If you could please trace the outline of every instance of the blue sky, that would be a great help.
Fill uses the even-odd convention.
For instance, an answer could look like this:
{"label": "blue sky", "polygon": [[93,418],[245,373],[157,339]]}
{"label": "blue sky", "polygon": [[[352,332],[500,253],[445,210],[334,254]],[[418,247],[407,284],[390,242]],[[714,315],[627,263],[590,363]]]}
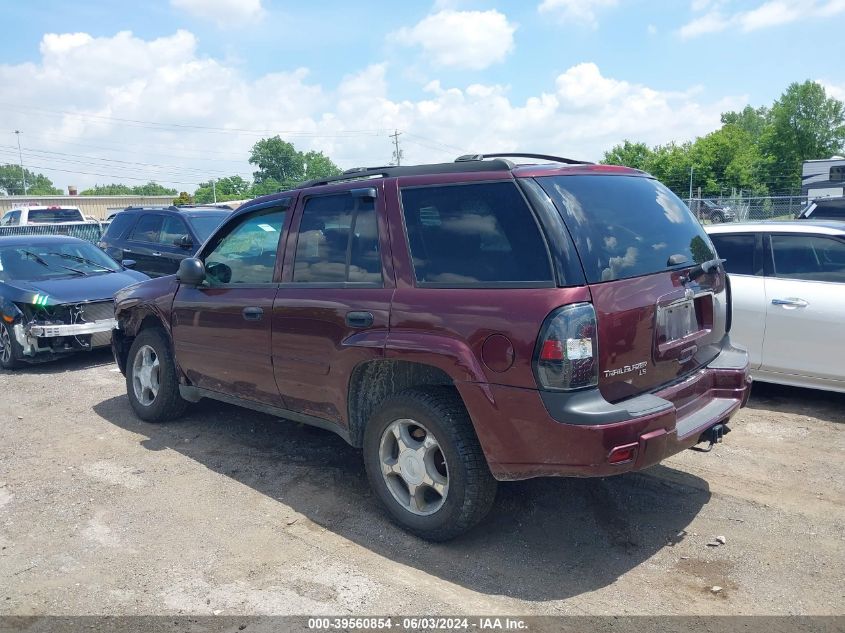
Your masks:
{"label": "blue sky", "polygon": [[819,80],[838,98],[845,97],[840,26],[845,15],[845,0],[531,0],[503,2],[444,0],[405,3],[329,1],[309,4],[271,0],[161,0],[136,7],[126,3],[80,0],[76,2],[3,0],[4,36],[0,41],[0,81],[7,87],[0,108],[8,139],[0,134],[0,162],[12,162],[13,129],[20,128],[28,162],[61,185],[150,178],[190,190],[193,183],[231,173],[249,176],[248,149],[265,132],[277,131],[303,149],[323,149],[344,167],[390,160],[389,130],[400,129],[407,162],[449,160],[459,151],[516,150],[571,154],[593,159],[624,137],[653,143],[688,140],[718,127],[719,112],[745,105],[769,105],[792,81]]}

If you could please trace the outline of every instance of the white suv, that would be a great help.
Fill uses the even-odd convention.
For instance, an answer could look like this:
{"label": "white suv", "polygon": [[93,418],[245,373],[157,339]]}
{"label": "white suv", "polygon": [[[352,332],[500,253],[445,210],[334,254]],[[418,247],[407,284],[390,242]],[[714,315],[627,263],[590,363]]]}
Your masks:
{"label": "white suv", "polygon": [[51,224],[75,222],[84,222],[85,218],[79,208],[70,206],[31,206],[12,209],[6,212],[0,220],[0,226],[14,226],[32,224]]}

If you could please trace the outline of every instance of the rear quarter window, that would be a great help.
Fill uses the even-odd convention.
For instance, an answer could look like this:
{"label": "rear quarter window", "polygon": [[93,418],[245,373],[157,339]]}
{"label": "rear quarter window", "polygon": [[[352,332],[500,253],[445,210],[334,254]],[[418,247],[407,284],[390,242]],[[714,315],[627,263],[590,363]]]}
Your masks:
{"label": "rear quarter window", "polygon": [[35,209],[29,211],[27,221],[31,223],[48,223],[71,222],[82,222],[84,219],[79,209]]}
{"label": "rear quarter window", "polygon": [[688,207],[664,185],[650,178],[636,176],[595,175],[550,176],[536,179],[555,203],[575,243],[589,284],[653,274],[670,268],[669,258],[675,254],[690,264],[707,261],[715,257],[712,243]]}
{"label": "rear quarter window", "polygon": [[554,281],[547,247],[533,213],[513,182],[501,182],[404,188],[401,193],[404,220],[417,283],[424,286],[447,287],[553,285]]}
{"label": "rear quarter window", "polygon": [[103,238],[105,240],[114,240],[122,238],[132,224],[136,215],[129,213],[118,213],[109,224]]}

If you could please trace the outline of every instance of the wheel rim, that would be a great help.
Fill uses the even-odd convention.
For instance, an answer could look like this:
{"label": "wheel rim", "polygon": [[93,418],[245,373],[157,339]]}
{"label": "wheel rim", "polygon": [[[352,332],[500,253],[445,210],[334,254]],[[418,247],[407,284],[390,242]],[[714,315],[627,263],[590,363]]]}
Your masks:
{"label": "wheel rim", "polygon": [[143,345],[137,352],[133,362],[132,381],[134,393],[138,402],[145,406],[149,406],[154,402],[159,390],[160,382],[160,368],[159,359],[154,349],[148,345]]}
{"label": "wheel rim", "polygon": [[12,355],[12,344],[8,329],[4,326],[0,328],[0,358],[5,363],[9,363]]}
{"label": "wheel rim", "polygon": [[379,454],[382,476],[394,499],[406,510],[416,515],[429,515],[438,511],[444,504],[448,495],[449,481],[448,469],[445,456],[435,436],[423,425],[413,419],[399,419],[392,422],[385,430],[380,441]]}

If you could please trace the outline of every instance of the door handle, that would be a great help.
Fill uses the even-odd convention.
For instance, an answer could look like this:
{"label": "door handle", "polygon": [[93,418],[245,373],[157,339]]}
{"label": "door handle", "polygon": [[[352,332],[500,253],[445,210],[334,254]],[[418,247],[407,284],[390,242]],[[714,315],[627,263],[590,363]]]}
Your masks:
{"label": "door handle", "polygon": [[810,304],[807,301],[799,298],[786,298],[784,299],[773,299],[771,303],[775,305],[783,306],[789,308],[801,308],[806,307]]}
{"label": "door handle", "polygon": [[155,251],[151,253],[152,256],[156,256],[157,257],[161,256],[162,253],[160,252],[155,252]]}
{"label": "door handle", "polygon": [[260,321],[263,316],[263,309],[259,307],[247,307],[242,310],[242,314],[244,319],[248,321]]}
{"label": "door handle", "polygon": [[362,311],[355,311],[346,313],[346,323],[348,327],[359,329],[367,328],[372,326],[374,322],[374,318],[372,312]]}

